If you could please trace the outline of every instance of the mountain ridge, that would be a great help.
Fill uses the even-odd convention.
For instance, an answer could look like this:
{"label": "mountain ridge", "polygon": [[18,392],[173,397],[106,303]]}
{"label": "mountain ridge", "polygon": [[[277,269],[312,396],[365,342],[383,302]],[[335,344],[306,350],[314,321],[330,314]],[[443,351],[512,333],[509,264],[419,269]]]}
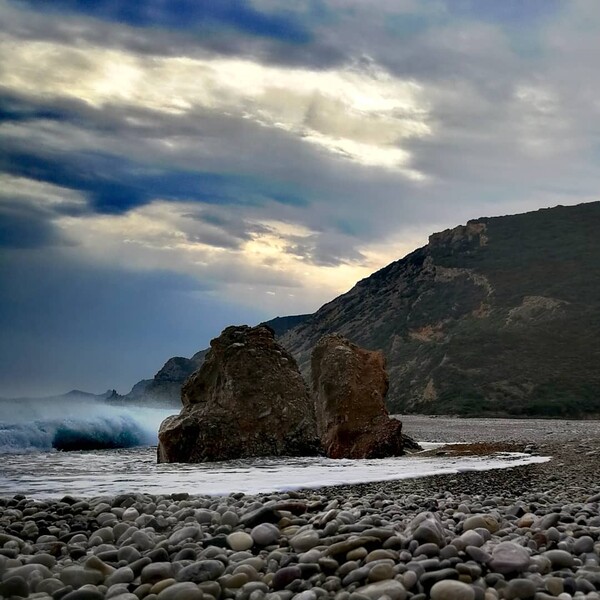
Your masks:
{"label": "mountain ridge", "polygon": [[600,222],[600,203],[596,202],[499,217],[484,217],[430,236],[428,244],[358,282],[351,290],[322,306],[310,319],[287,332],[279,341],[296,357],[303,372],[308,376],[310,351],[322,334],[337,331],[365,348],[384,350],[390,375],[389,409],[395,412],[536,416],[581,416],[600,413],[600,381],[595,367],[600,359],[600,244],[597,233]]}

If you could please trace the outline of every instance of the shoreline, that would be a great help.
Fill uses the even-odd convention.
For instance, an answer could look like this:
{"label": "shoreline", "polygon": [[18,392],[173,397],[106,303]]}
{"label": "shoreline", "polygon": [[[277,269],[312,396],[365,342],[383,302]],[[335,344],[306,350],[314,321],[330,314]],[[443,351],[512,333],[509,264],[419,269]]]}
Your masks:
{"label": "shoreline", "polygon": [[[542,429],[524,446],[524,441],[497,439],[500,444],[520,444],[539,454],[551,454],[550,462],[510,468],[277,493],[207,497],[184,494],[164,495],[127,494],[81,499],[68,497],[55,501],[37,501],[20,496],[0,499],[0,595],[5,598],[29,597],[44,600],[186,600],[324,600],[329,597],[338,600],[486,600],[528,598],[539,600],[581,598],[600,600],[600,479],[598,475],[600,437],[590,439],[574,436],[570,424],[561,423],[550,436]],[[454,438],[506,438],[505,431],[478,431],[446,430]],[[410,418],[406,420],[416,430],[424,424]],[[433,419],[439,436],[440,419]],[[522,432],[513,432],[512,438],[523,437]]]}

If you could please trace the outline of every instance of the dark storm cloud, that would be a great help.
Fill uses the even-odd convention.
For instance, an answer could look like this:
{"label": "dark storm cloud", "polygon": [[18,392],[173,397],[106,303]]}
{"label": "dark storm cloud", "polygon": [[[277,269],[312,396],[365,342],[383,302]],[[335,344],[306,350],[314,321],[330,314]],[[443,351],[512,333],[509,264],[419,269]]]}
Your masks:
{"label": "dark storm cloud", "polygon": [[129,161],[125,157],[91,152],[77,152],[45,155],[7,150],[0,159],[0,171],[11,175],[45,182],[85,193],[93,210],[103,213],[122,213],[158,198],[170,200],[188,200],[211,204],[242,205],[260,205],[268,198],[282,204],[306,206],[306,199],[287,191],[278,182],[267,182],[248,177],[196,171],[184,171],[173,169],[157,169],[150,166]]}
{"label": "dark storm cloud", "polygon": [[[198,235],[188,234],[187,239],[191,241],[195,241],[221,248],[239,249],[243,243],[252,239],[255,235],[266,234],[271,231],[268,227],[257,223],[251,223],[237,212],[227,212],[219,211],[218,207],[208,207],[200,213],[184,213],[182,216],[200,224]],[[208,225],[211,229],[201,227],[202,224]]]}
{"label": "dark storm cloud", "polygon": [[17,200],[11,203],[6,201],[0,204],[0,248],[27,249],[45,247],[63,243],[45,212],[28,205],[24,205]]}
{"label": "dark storm cloud", "polygon": [[[55,106],[59,103],[49,103],[48,101],[36,102],[14,94],[4,93],[0,93],[0,123],[15,122],[25,122],[34,119],[48,119],[56,121],[63,121],[72,120],[73,111],[64,106]],[[84,103],[68,102],[71,106],[78,104],[82,105]]]}
{"label": "dark storm cloud", "polygon": [[261,11],[250,3],[238,0],[201,1],[186,0],[180,4],[185,10],[174,10],[175,2],[151,2],[137,3],[66,1],[51,2],[4,0],[0,5],[0,23],[5,22],[8,30],[23,40],[45,40],[58,43],[79,44],[83,41],[98,46],[124,49],[141,55],[164,56],[194,56],[210,54],[214,55],[256,57],[274,64],[301,66],[308,65],[320,68],[342,63],[348,59],[348,51],[322,34],[323,25],[335,19],[335,13],[327,9],[324,3],[315,0],[300,6],[290,6],[274,11]]}
{"label": "dark storm cloud", "polygon": [[[296,186],[291,188],[285,179],[252,173],[232,173],[232,166],[220,160],[212,160],[212,166],[226,167],[224,173],[197,169],[199,159],[193,155],[194,138],[212,141],[215,154],[222,140],[237,131],[246,141],[253,136],[265,133],[264,128],[197,109],[184,116],[167,115],[141,108],[109,105],[98,108],[81,101],[65,98],[29,98],[5,92],[0,94],[0,124],[13,124],[22,128],[25,134],[15,135],[5,132],[0,160],[0,172],[45,182],[83,192],[90,202],[90,209],[100,212],[121,213],[159,198],[169,200],[189,200],[208,204],[260,206],[267,201],[289,206],[306,207],[310,204],[310,194]],[[176,154],[155,142],[170,137],[189,140],[191,154]],[[33,132],[52,130],[52,134],[44,136],[39,144],[32,143]],[[96,149],[78,147],[81,139],[87,139]],[[136,152],[134,160],[127,148],[133,146]],[[155,144],[152,151],[146,152],[148,142]],[[75,141],[70,143],[67,131],[72,132]],[[201,161],[207,165],[210,156]]]}
{"label": "dark storm cloud", "polygon": [[42,2],[31,0],[25,3],[34,9],[46,11],[51,14],[69,12],[144,28],[152,27],[171,28],[183,30],[194,30],[203,28],[220,30],[231,29],[244,33],[263,37],[272,38],[291,43],[307,43],[313,37],[305,25],[289,12],[284,10],[270,13],[259,11],[247,0],[229,0],[207,1],[187,0],[166,0],[139,2],[115,2],[111,0],[100,0],[92,2],[85,0],[54,0],[50,2]]}

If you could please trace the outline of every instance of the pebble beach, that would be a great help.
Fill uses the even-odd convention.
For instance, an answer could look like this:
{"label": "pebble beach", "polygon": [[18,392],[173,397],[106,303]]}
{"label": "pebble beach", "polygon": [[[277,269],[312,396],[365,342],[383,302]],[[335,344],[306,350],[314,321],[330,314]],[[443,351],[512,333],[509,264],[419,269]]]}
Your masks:
{"label": "pebble beach", "polygon": [[600,422],[431,418],[403,416],[404,430],[416,440],[452,444],[431,452],[490,452],[505,448],[552,457],[549,462],[504,469],[252,496],[236,493],[220,497],[200,496],[190,493],[154,495],[132,492],[114,496],[63,497],[57,500],[30,499],[22,495],[0,498],[0,594],[2,598],[153,600],[278,600],[334,598],[338,600],[466,600],[578,598],[600,600]]}

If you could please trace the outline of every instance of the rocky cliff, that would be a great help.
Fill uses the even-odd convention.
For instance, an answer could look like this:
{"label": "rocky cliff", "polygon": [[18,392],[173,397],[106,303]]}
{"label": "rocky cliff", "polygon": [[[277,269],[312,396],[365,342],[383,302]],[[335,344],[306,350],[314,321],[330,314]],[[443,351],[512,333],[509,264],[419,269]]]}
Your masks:
{"label": "rocky cliff", "polygon": [[202,365],[208,350],[204,349],[194,354],[191,358],[181,357],[173,357],[168,360],[152,379],[143,380],[135,384],[130,392],[123,396],[116,396],[111,400],[116,403],[142,403],[147,406],[151,405],[181,407],[180,397],[182,384],[188,377]]}
{"label": "rocky cliff", "polygon": [[384,351],[390,378],[388,405],[391,412],[565,416],[600,415],[600,202],[570,207],[558,207],[520,215],[472,220],[468,224],[430,236],[428,244],[361,281],[347,293],[325,305],[313,315],[281,336],[280,341],[296,358],[305,375],[310,378],[310,354],[317,341],[324,334],[338,332],[365,348]]}

